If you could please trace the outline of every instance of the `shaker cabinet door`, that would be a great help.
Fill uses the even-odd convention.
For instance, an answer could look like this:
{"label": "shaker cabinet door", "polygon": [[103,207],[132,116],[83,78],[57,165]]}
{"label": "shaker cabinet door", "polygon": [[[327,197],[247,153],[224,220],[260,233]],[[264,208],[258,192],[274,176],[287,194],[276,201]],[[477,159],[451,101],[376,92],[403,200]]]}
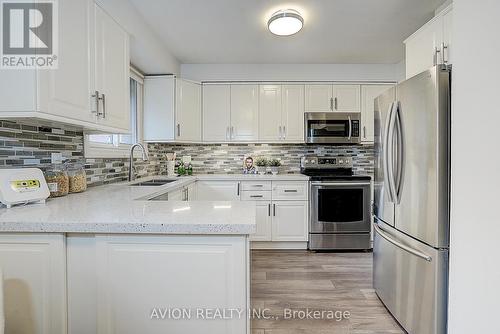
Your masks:
{"label": "shaker cabinet door", "polygon": [[229,141],[230,129],[230,114],[231,102],[230,91],[231,93],[230,85],[222,85],[215,84],[213,85],[203,85],[203,141],[214,142],[222,142]]}
{"label": "shaker cabinet door", "polygon": [[333,96],[332,85],[328,84],[309,84],[305,86],[305,112],[327,112],[332,111],[332,102]]}
{"label": "shaker cabinet door", "polygon": [[282,89],[281,85],[260,85],[259,90],[259,140],[264,141],[275,141],[282,140],[283,136],[283,127],[281,118],[282,110],[282,102],[281,93]]}
{"label": "shaker cabinet door", "polygon": [[111,17],[102,9],[97,5],[95,5],[95,90],[99,91],[102,97],[101,104],[101,116],[97,123],[108,126],[123,129],[125,133],[130,131],[130,77],[129,38],[127,32]]}
{"label": "shaker cabinet door", "polygon": [[308,233],[307,229],[308,223],[308,201],[277,201],[273,203],[272,211],[273,218],[272,241],[308,241]]}
{"label": "shaker cabinet door", "polygon": [[333,95],[334,99],[333,106],[333,111],[344,112],[360,112],[360,85],[333,85]]}
{"label": "shaker cabinet door", "polygon": [[282,112],[283,140],[290,142],[304,142],[304,85],[283,85],[282,90]]}
{"label": "shaker cabinet door", "polygon": [[258,135],[259,122],[258,118],[259,110],[259,89],[258,85],[246,85],[231,85],[231,139],[235,141],[254,141],[258,140]]}
{"label": "shaker cabinet door", "polygon": [[256,207],[256,230],[255,234],[250,234],[250,241],[272,241],[272,225],[271,202],[257,202]]}

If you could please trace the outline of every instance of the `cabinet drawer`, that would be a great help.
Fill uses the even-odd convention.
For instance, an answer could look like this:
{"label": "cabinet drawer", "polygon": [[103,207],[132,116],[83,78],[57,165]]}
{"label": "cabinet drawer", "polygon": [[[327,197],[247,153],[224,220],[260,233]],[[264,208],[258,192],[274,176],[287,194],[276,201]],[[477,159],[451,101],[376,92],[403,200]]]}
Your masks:
{"label": "cabinet drawer", "polygon": [[241,184],[241,190],[244,191],[262,191],[262,190],[266,191],[270,191],[271,189],[271,182],[269,181],[242,181]]}
{"label": "cabinet drawer", "polygon": [[241,200],[244,201],[262,201],[260,200],[270,201],[271,199],[271,191],[242,191],[241,194]]}
{"label": "cabinet drawer", "polygon": [[272,182],[272,200],[308,200],[308,183],[301,181],[289,181],[285,182]]}

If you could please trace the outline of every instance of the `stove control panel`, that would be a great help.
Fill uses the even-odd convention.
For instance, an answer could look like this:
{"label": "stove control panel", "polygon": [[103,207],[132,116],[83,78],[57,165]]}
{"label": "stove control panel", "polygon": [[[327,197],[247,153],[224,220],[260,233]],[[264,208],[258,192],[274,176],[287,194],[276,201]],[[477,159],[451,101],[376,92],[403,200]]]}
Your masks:
{"label": "stove control panel", "polygon": [[329,156],[321,157],[310,155],[301,157],[301,169],[326,168],[332,169],[337,168],[352,168],[352,157],[334,156]]}

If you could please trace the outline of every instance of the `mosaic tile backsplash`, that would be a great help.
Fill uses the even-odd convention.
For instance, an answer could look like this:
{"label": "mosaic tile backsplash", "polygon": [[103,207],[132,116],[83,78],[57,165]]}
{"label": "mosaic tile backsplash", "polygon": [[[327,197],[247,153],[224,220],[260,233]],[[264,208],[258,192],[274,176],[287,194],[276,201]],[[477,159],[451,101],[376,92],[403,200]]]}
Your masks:
{"label": "mosaic tile backsplash", "polygon": [[192,156],[192,163],[195,173],[215,174],[226,173],[241,173],[242,169],[244,156],[275,158],[279,159],[283,165],[279,168],[281,173],[300,173],[300,159],[303,155],[310,154],[314,154],[320,156],[328,155],[352,157],[353,161],[353,169],[356,174],[365,174],[372,175],[373,171],[374,151],[372,146],[342,146],[287,144],[204,144],[188,145],[174,144],[168,145],[162,144],[158,146],[154,143],[153,148],[162,152],[176,152],[178,157],[186,155]]}
{"label": "mosaic tile backsplash", "polygon": [[[150,143],[148,147],[150,160],[144,163],[139,159],[136,163],[136,172],[138,177],[162,174],[166,173],[164,154],[168,152],[176,152],[179,158],[185,155],[191,156],[195,174],[234,174],[241,173],[244,155],[281,159],[280,173],[298,173],[300,168],[300,157],[306,154],[348,156],[353,158],[354,171],[359,174],[373,174],[373,166],[374,154],[373,146],[344,146],[280,144],[176,144]],[[51,153],[60,151],[67,160],[83,164],[86,170],[88,183],[93,186],[127,180],[128,173],[128,159],[123,158],[109,159],[86,159],[83,155],[83,133],[63,128],[55,128],[40,126],[35,122],[27,123],[2,120],[0,124],[0,168],[15,167],[34,167],[47,168],[51,163]]]}

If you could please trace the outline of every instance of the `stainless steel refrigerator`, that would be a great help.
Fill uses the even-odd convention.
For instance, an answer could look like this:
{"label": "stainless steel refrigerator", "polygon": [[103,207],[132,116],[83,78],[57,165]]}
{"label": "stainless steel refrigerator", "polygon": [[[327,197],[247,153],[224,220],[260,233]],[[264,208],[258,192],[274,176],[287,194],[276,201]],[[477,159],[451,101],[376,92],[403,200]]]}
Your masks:
{"label": "stainless steel refrigerator", "polygon": [[374,266],[373,275],[375,291],[387,308],[409,334],[445,334],[447,325],[450,182],[450,69],[438,65],[403,82],[375,99],[375,142],[374,249]]}

